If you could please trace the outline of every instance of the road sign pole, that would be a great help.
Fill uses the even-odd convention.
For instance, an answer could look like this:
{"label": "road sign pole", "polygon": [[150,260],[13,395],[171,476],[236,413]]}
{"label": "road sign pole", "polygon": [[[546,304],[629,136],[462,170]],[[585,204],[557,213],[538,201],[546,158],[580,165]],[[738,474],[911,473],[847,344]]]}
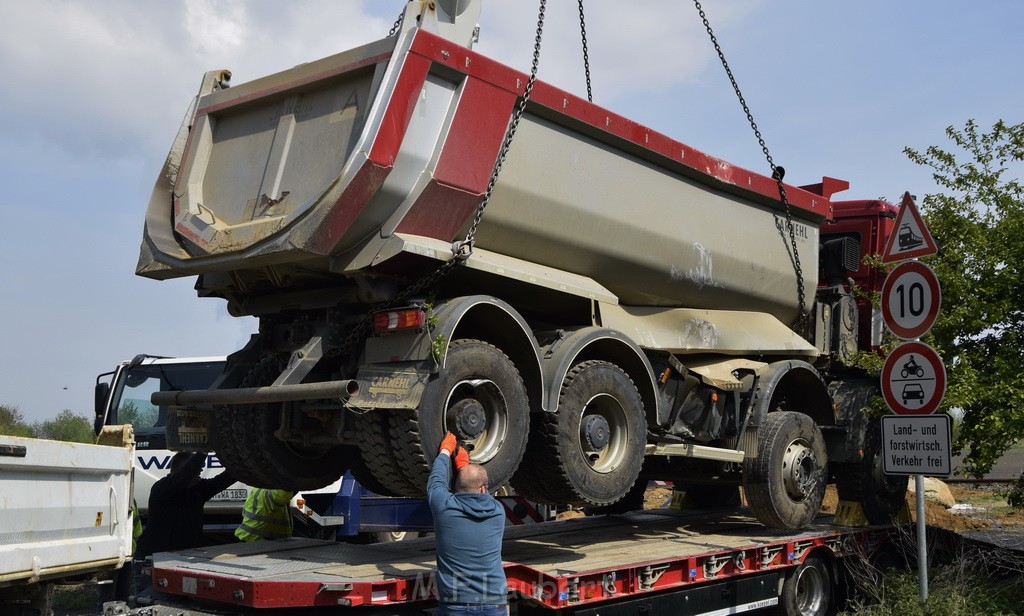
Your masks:
{"label": "road sign pole", "polygon": [[928,565],[927,558],[925,512],[924,495],[924,476],[919,474],[915,476],[915,487],[917,520],[916,527],[917,531],[919,588],[920,600],[923,605],[928,599]]}
{"label": "road sign pole", "polygon": [[[882,300],[883,319],[891,332],[899,338],[910,341],[903,344],[889,354],[882,369],[881,382],[882,393],[889,408],[898,415],[929,415],[937,410],[945,392],[945,369],[939,356],[932,348],[918,341],[935,322],[941,301],[939,282],[933,271],[921,262],[905,260],[937,254],[937,246],[910,195],[906,192],[896,218],[894,232],[890,235],[882,255],[883,264],[904,261],[890,272],[883,285]],[[904,470],[896,469],[891,474],[908,474],[914,472],[917,518],[918,566],[921,604],[928,601],[927,558],[924,495],[924,476],[916,467]],[[932,425],[918,435],[930,439],[929,448],[920,450],[924,455],[885,456],[886,463],[904,467],[925,464],[929,472],[934,467],[949,467],[949,425],[947,416],[945,425],[946,450],[942,456],[935,450],[942,447],[936,438],[940,427]],[[893,426],[896,436],[913,436],[915,429],[905,421],[900,427]]]}
{"label": "road sign pole", "polygon": [[953,471],[950,457],[951,443],[951,423],[948,415],[886,415],[881,418],[883,457],[883,472],[888,475],[910,475],[914,476],[916,513],[916,532],[920,594],[920,600],[923,604],[928,598],[928,566],[924,479],[926,473],[930,476],[946,477]]}

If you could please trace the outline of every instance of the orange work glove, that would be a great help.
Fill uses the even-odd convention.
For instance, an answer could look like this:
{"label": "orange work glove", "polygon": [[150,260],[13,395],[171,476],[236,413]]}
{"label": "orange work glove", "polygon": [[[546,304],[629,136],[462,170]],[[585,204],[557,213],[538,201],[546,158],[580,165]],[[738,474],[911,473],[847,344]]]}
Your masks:
{"label": "orange work glove", "polygon": [[466,466],[470,464],[469,454],[465,448],[458,447],[457,451],[454,457],[454,463],[456,470],[460,470]]}
{"label": "orange work glove", "polygon": [[442,441],[439,448],[439,453],[446,452],[451,456],[457,447],[457,441],[456,437],[452,432],[448,432]]}

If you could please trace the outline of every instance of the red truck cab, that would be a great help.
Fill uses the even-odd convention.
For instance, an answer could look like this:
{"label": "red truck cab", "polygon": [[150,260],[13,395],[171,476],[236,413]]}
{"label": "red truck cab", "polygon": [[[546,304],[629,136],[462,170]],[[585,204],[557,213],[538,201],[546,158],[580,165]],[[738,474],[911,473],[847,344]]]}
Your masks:
{"label": "red truck cab", "polygon": [[[871,305],[870,293],[881,291],[886,273],[866,263],[865,256],[883,254],[888,238],[893,233],[898,206],[881,200],[851,200],[833,202],[833,218],[821,224],[820,233],[822,242],[847,236],[860,244],[860,268],[850,273],[849,278],[860,293],[856,293],[860,326],[858,333],[858,349],[862,351],[877,350],[881,342],[883,327],[881,311]],[[847,283],[847,290],[852,291]]]}

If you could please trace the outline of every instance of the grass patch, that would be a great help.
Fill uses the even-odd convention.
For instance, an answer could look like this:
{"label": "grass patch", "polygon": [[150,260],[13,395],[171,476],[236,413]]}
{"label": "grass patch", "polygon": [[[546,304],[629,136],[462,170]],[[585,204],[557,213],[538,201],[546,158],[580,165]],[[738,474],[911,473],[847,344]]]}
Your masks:
{"label": "grass patch", "polygon": [[96,612],[99,590],[98,584],[94,582],[87,583],[60,585],[55,586],[53,601],[53,609],[55,614],[62,614],[70,612],[81,613],[91,613]]}
{"label": "grass patch", "polygon": [[916,572],[901,570],[888,573],[875,588],[861,590],[871,595],[853,601],[841,615],[845,616],[863,615],[872,616],[975,616],[979,615],[998,616],[1010,616],[1024,614],[1024,583],[1019,576],[1006,579],[993,579],[990,575],[966,572],[954,565],[931,570],[929,577],[929,600],[923,606],[919,600],[919,584]]}
{"label": "grass patch", "polygon": [[957,503],[964,503],[983,508],[990,509],[1000,507],[1008,507],[1006,497],[1005,491],[992,491],[962,496]]}

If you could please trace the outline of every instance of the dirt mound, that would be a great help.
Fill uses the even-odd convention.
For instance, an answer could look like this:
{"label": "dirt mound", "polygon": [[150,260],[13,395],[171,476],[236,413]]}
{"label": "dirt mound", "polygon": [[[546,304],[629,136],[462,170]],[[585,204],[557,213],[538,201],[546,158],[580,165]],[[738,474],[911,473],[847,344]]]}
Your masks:
{"label": "dirt mound", "polygon": [[[925,500],[925,519],[927,525],[958,532],[996,527],[1024,527],[1024,511],[1003,512],[1004,507],[991,507],[962,512],[955,512],[935,502]],[[992,491],[950,485],[950,489],[957,503],[968,503],[982,500],[988,503],[992,501]],[[834,514],[838,504],[838,498],[834,485],[827,488],[821,511],[827,514]],[[908,494],[906,503],[911,519],[916,521],[916,500],[912,494]],[[996,501],[996,505],[1003,504]]]}
{"label": "dirt mound", "polygon": [[[992,490],[974,488],[953,484],[949,486],[957,503],[973,503],[982,502],[986,506],[961,512],[949,509],[935,502],[925,500],[925,517],[927,525],[958,532],[998,527],[1024,528],[1024,511],[1020,510],[1007,511],[1006,503],[995,498]],[[655,509],[667,506],[672,497],[672,490],[668,487],[659,486],[650,488],[645,492],[644,509]],[[829,485],[825,494],[821,512],[830,515],[835,513],[839,502],[837,493],[834,485]],[[916,504],[914,495],[908,493],[906,505],[911,520],[916,520]],[[557,519],[565,519],[584,516],[580,510],[571,510],[560,514]]]}

